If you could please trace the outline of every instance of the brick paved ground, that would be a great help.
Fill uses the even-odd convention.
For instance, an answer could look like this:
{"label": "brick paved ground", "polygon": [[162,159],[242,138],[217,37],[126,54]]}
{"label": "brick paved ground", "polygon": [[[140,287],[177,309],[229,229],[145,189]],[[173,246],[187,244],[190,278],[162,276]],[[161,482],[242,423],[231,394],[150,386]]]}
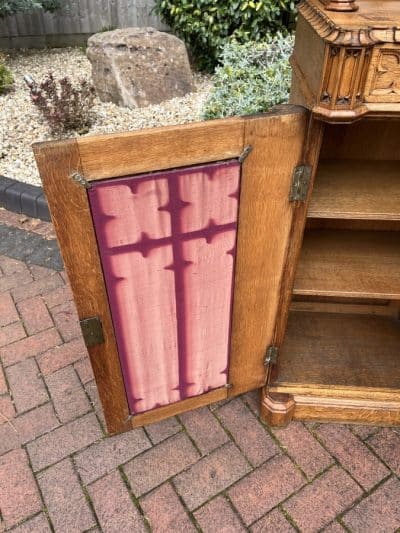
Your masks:
{"label": "brick paved ground", "polygon": [[[287,429],[271,431],[259,421],[257,394],[252,393],[118,436],[107,437],[91,369],[80,334],[69,288],[63,273],[17,261],[3,255],[0,260],[0,531],[31,532],[165,532],[196,531],[229,533],[238,531],[265,532],[316,531],[393,532],[400,527],[400,430],[354,426],[292,423]],[[52,237],[51,228],[27,220],[28,230]],[[20,219],[8,216],[6,223],[20,224]]]}

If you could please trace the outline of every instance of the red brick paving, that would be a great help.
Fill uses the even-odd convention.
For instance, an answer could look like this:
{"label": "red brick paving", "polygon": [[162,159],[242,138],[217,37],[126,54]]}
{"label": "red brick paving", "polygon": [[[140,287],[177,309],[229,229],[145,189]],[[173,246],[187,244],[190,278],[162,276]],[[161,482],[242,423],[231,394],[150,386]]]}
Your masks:
{"label": "red brick paving", "polygon": [[400,476],[400,428],[396,430],[384,428],[375,435],[370,438],[367,442],[372,448],[397,476]]}
{"label": "red brick paving", "polygon": [[10,293],[6,292],[0,294],[0,326],[2,327],[19,320],[19,316],[16,308]]}
{"label": "red brick paving", "polygon": [[308,479],[312,479],[318,474],[324,470],[334,462],[333,458],[317,441],[314,437],[302,423],[294,421],[286,428],[279,429],[274,428],[273,432],[283,448],[291,456],[306,475]]}
{"label": "red brick paving", "polygon": [[0,425],[4,424],[9,420],[14,418],[15,414],[15,410],[14,405],[11,398],[9,394],[5,394],[0,396],[0,412],[2,416],[0,418]]}
{"label": "red brick paving", "polygon": [[344,533],[345,529],[343,528],[341,524],[336,521],[335,521],[323,528],[323,533]]}
{"label": "red brick paving", "polygon": [[45,375],[50,374],[62,368],[83,358],[86,354],[86,349],[82,338],[76,339],[61,345],[58,343],[37,357],[38,362],[41,372]]}
{"label": "red brick paving", "polygon": [[172,417],[159,422],[150,425],[145,429],[150,439],[153,444],[157,444],[161,442],[167,438],[177,433],[182,430],[182,426],[176,418],[177,417]]}
{"label": "red brick paving", "polygon": [[85,357],[85,358],[78,361],[74,364],[74,367],[79,376],[80,380],[84,385],[94,379],[94,376],[90,361],[88,357]]}
{"label": "red brick paving", "polygon": [[338,515],[342,513],[356,501],[362,495],[362,490],[350,476],[342,469],[334,467],[320,477],[312,484],[306,486],[282,505],[302,531],[309,532],[318,531],[328,524]]}
{"label": "red brick paving", "polygon": [[198,460],[199,454],[187,436],[183,434],[178,434],[153,447],[128,463],[124,466],[124,470],[135,494],[139,496],[148,492],[170,478],[176,475],[187,468]]}
{"label": "red brick paving", "polygon": [[113,436],[95,443],[79,453],[75,456],[75,463],[80,474],[82,481],[86,484],[91,483],[106,474],[114,470],[120,465],[128,461],[151,447],[151,443],[146,436],[143,429],[139,428],[127,433]]}
{"label": "red brick paving", "polygon": [[0,443],[5,444],[7,440],[6,435],[7,433],[12,436],[12,440],[14,443],[14,440],[22,445],[33,440],[59,426],[60,424],[55,414],[54,408],[51,402],[50,402],[12,419],[12,424],[6,424],[6,426],[0,429]]}
{"label": "red brick paving", "polygon": [[28,451],[34,471],[38,471],[60,460],[85,448],[102,437],[102,432],[98,421],[93,413],[91,413],[82,417],[60,427],[51,432],[46,434],[31,442],[27,446]]}
{"label": "red brick paving", "polygon": [[362,440],[366,439],[377,432],[379,428],[373,426],[365,425],[352,425],[350,429],[355,434]]}
{"label": "red brick paving", "polygon": [[45,304],[40,296],[35,296],[37,297],[25,299],[18,304],[17,305],[23,323],[28,335],[33,335],[49,328],[53,326],[53,321]]}
{"label": "red brick paving", "polygon": [[[286,429],[270,431],[258,420],[258,393],[250,393],[230,402],[225,402],[115,437],[105,437],[101,408],[89,361],[80,334],[65,275],[0,256],[0,531],[28,532],[117,531],[168,531],[238,532],[242,531],[283,533],[295,531],[356,532],[395,531],[400,528],[400,429],[294,423]],[[45,235],[52,235],[52,226],[28,220],[17,223]],[[6,223],[17,224],[12,215]]]}
{"label": "red brick paving", "polygon": [[194,513],[194,516],[201,530],[205,533],[222,533],[241,532],[245,532],[246,528],[239,518],[237,514],[226,498],[222,496],[217,496]]}
{"label": "red brick paving", "polygon": [[4,371],[3,370],[0,365],[0,394],[8,393],[7,392],[7,385],[5,379]]}
{"label": "red brick paving", "polygon": [[82,384],[79,379],[77,374],[72,366],[67,366],[45,377],[45,381],[52,399],[57,415],[61,422],[68,422],[83,414],[87,413],[90,409],[90,403]]}
{"label": "red brick paving", "polygon": [[33,514],[38,512],[42,509],[42,504],[36,482],[28,463],[28,458],[25,450],[21,449],[16,449],[5,454],[0,457],[0,505],[2,516],[6,526],[10,527]]}
{"label": "red brick paving", "polygon": [[229,442],[202,459],[175,478],[174,485],[189,509],[192,510],[198,507],[215,495],[233,484],[251,470],[250,466],[244,457],[233,443]]}
{"label": "red brick paving", "polygon": [[28,285],[33,279],[29,271],[27,269],[22,271],[13,273],[9,275],[5,274],[4,276],[0,278],[0,292],[3,292],[7,290],[13,289],[22,285]]}
{"label": "red brick paving", "polygon": [[11,293],[15,302],[17,303],[29,298],[39,295],[42,295],[51,290],[63,285],[63,280],[58,273],[52,273],[54,274],[33,281],[27,284],[20,284],[20,283],[11,290]]}
{"label": "red brick paving", "polygon": [[391,478],[382,485],[372,494],[362,501],[346,514],[343,519],[343,523],[354,533],[364,533],[367,531],[375,532],[382,531],[397,531],[400,523],[400,481],[396,478]]}
{"label": "red brick paving", "polygon": [[207,407],[185,413],[180,417],[188,433],[195,442],[198,448],[202,454],[208,454],[230,440],[227,434]]}
{"label": "red brick paving", "polygon": [[15,533],[52,533],[50,528],[49,523],[43,512],[26,521],[12,530]]}
{"label": "red brick paving", "polygon": [[114,471],[90,485],[88,489],[91,499],[96,510],[96,514],[103,531],[110,532],[125,532],[146,533],[147,529],[139,511],[134,505],[127,488],[121,477],[120,472]]}
{"label": "red brick paving", "polygon": [[59,345],[62,342],[59,333],[54,329],[50,329],[24,339],[17,342],[13,342],[7,346],[3,346],[0,350],[0,357],[4,366],[10,365],[34,356],[39,360],[38,355],[52,347]]}
{"label": "red brick paving", "polygon": [[320,427],[317,432],[318,436],[324,443],[326,447],[331,453],[351,475],[365,490],[369,490],[384,478],[388,476],[389,472],[379,459],[376,458],[351,432],[348,428],[331,424],[325,424]]}
{"label": "red brick paving", "polygon": [[275,509],[263,517],[254,524],[250,529],[251,533],[279,532],[280,533],[293,533],[296,531],[292,525],[288,521],[282,512],[277,507]]}
{"label": "red brick paving", "polygon": [[84,531],[96,525],[96,522],[78,478],[73,466],[71,459],[67,458],[38,474],[37,477],[50,518],[56,531],[75,532]]}
{"label": "red brick paving", "polygon": [[252,464],[254,466],[259,466],[268,459],[277,454],[278,448],[270,436],[260,424],[256,418],[240,399],[236,398],[223,406],[217,411],[217,415],[226,429],[244,454]]}
{"label": "red brick paving", "polygon": [[1,327],[0,334],[0,347],[6,347],[10,344],[22,339],[26,336],[26,333],[23,326],[21,322],[16,322],[5,326]]}
{"label": "red brick paving", "polygon": [[153,533],[180,532],[195,532],[196,530],[180,500],[170,483],[165,483],[151,492],[140,500],[140,504],[142,508],[147,521]]}
{"label": "red brick paving", "polygon": [[289,458],[282,455],[273,458],[251,473],[239,481],[229,492],[230,498],[236,508],[243,519],[246,525],[250,525],[279,504],[283,500],[287,498],[305,484],[304,478]]}
{"label": "red brick paving", "polygon": [[6,374],[15,406],[18,412],[22,413],[47,402],[49,398],[44,382],[40,375],[36,360],[33,358],[29,358],[6,369]]}

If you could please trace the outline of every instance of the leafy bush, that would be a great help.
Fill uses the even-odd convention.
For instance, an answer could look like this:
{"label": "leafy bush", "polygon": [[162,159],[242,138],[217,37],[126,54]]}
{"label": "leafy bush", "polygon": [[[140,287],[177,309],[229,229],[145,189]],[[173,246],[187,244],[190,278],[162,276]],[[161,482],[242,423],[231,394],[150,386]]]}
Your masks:
{"label": "leafy bush", "polygon": [[4,93],[12,87],[13,81],[13,77],[11,73],[7,67],[3,64],[0,63],[0,94]]}
{"label": "leafy bush", "polygon": [[30,90],[32,102],[35,104],[47,121],[52,132],[57,135],[67,131],[74,130],[80,133],[86,133],[90,124],[90,113],[94,102],[95,94],[94,87],[85,79],[80,80],[79,85],[75,88],[69,78],[65,77],[59,80],[55,79],[51,71],[39,85],[28,76],[24,78]]}
{"label": "leafy bush", "polygon": [[14,14],[19,12],[28,11],[39,8],[42,8],[47,11],[53,11],[60,6],[59,0],[0,0],[0,18]]}
{"label": "leafy bush", "polygon": [[263,40],[268,33],[275,33],[279,30],[284,31],[290,17],[294,13],[295,5],[294,0],[155,0],[155,10],[174,32],[184,40],[197,63],[200,68],[211,70],[215,68],[223,46],[228,38],[234,38],[240,42]]}
{"label": "leafy bush", "polygon": [[272,106],[287,101],[290,89],[291,71],[289,60],[293,47],[294,42],[293,37],[277,34],[275,37],[263,42],[252,42],[241,44],[234,42],[228,43],[224,48],[222,55],[222,65],[216,69],[214,87],[204,107],[203,114],[204,118],[209,119],[238,115],[246,115],[266,111]]}

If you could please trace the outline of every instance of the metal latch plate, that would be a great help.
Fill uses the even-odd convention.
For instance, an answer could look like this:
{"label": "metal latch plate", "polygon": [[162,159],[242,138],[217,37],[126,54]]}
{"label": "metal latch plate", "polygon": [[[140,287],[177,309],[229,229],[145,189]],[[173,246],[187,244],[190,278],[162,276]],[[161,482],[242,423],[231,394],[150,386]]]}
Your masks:
{"label": "metal latch plate", "polygon": [[274,364],[274,366],[277,362],[278,354],[278,347],[276,346],[269,346],[267,350],[266,355],[264,361],[264,365],[266,366],[270,364]]}
{"label": "metal latch plate", "polygon": [[101,321],[100,321],[99,317],[91,317],[84,319],[80,320],[80,324],[85,344],[89,348],[105,342]]}
{"label": "metal latch plate", "polygon": [[310,184],[312,172],[312,166],[302,165],[295,168],[293,173],[292,184],[290,192],[289,199],[291,202],[296,201],[306,201]]}

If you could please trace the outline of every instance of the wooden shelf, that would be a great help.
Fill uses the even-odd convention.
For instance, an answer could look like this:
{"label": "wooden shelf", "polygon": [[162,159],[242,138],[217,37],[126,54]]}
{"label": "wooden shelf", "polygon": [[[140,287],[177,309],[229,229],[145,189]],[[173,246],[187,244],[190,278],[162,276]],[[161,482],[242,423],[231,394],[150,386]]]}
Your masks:
{"label": "wooden shelf", "polygon": [[307,230],[304,237],[303,246],[296,274],[294,286],[294,294],[298,295],[386,299],[400,300],[400,233],[387,231],[316,230]]}
{"label": "wooden shelf", "polygon": [[368,387],[387,389],[400,389],[400,321],[384,317],[324,313],[292,312],[289,317],[287,333],[279,359],[279,378],[271,385],[292,384],[311,384],[323,386],[349,386],[361,388]]}
{"label": "wooden shelf", "polygon": [[400,161],[375,161],[343,160],[320,161],[317,173],[314,190],[312,195],[308,213],[309,218],[328,218],[351,219],[380,220],[400,220]]}

